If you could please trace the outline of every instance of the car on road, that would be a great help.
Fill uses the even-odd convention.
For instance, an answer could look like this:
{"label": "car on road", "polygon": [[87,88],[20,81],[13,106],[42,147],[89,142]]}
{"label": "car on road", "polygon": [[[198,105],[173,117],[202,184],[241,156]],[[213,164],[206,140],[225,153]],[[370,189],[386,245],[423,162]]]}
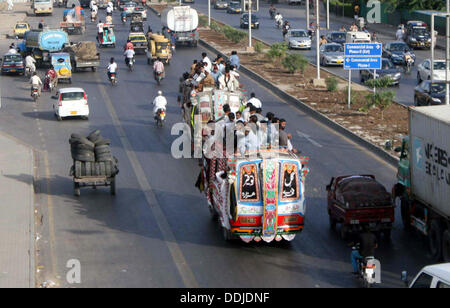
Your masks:
{"label": "car on road", "polygon": [[13,33],[15,37],[16,36],[20,38],[23,38],[26,32],[30,30],[31,30],[31,26],[26,22],[17,22],[14,27]]}
{"label": "car on road", "polygon": [[376,74],[375,77],[376,78],[390,77],[392,80],[394,85],[399,85],[401,78],[401,74],[399,69],[395,66],[393,64],[390,60],[386,58],[382,58],[382,63],[381,68],[380,70],[376,70],[375,73],[373,69],[366,69],[360,70],[360,79],[361,83],[363,83],[370,79],[374,79],[374,74]]}
{"label": "car on road", "polygon": [[23,57],[19,54],[5,54],[1,62],[1,74],[18,74],[23,75],[25,71],[24,61]]}
{"label": "car on road", "polygon": [[410,47],[415,48],[431,48],[431,35],[427,28],[426,22],[418,21],[408,21],[407,23],[405,36],[404,40]]}
{"label": "car on road", "polygon": [[138,6],[134,9],[134,13],[141,13],[142,17],[142,18],[145,22],[147,19],[147,11],[144,7],[140,6]]}
{"label": "car on road", "polygon": [[90,0],[79,0],[80,6],[84,8],[88,8],[90,5]]}
{"label": "car on road", "polygon": [[[431,60],[429,59],[425,59],[422,63],[418,65],[417,70],[418,70],[417,75],[417,82],[420,83],[424,80],[431,80]],[[446,79],[445,77],[446,71],[446,65],[445,60],[434,60],[433,75],[433,81],[442,81]]]}
{"label": "car on road", "polygon": [[[249,14],[247,13],[243,13],[240,19],[240,28],[247,28],[248,30],[249,24]],[[259,18],[254,14],[251,15],[251,20],[252,24],[251,27],[257,29],[259,29]]]}
{"label": "car on road", "polygon": [[[441,263],[443,264],[438,264],[426,266],[416,275],[412,282],[408,287],[411,288],[437,288],[450,289],[450,263]],[[408,285],[407,277],[407,273],[405,270],[402,274],[402,280]]]}
{"label": "car on road", "polygon": [[419,85],[415,87],[414,92],[414,106],[421,106],[440,105],[445,104],[445,89],[446,87],[444,82],[431,82],[431,80],[423,80]]}
{"label": "car on road", "polygon": [[133,45],[136,54],[140,52],[138,51],[145,53],[145,51],[148,47],[148,42],[146,37],[144,33],[142,32],[130,32],[128,37],[128,41],[129,39]]}
{"label": "car on road", "polygon": [[288,0],[288,4],[291,5],[301,5],[303,2],[303,0]]}
{"label": "car on road", "polygon": [[127,15],[128,16],[132,14],[135,10],[137,6],[138,5],[134,2],[130,2],[126,3],[123,7],[123,11],[125,11]]}
{"label": "car on road", "polygon": [[311,49],[311,39],[306,30],[300,29],[292,29],[287,31],[287,33],[285,37],[285,41],[288,45],[289,49]]}
{"label": "car on road", "polygon": [[195,0],[185,0],[181,1],[184,3],[189,3],[194,4],[195,2]]}
{"label": "car on road", "polygon": [[320,64],[323,66],[334,65],[343,66],[344,62],[344,47],[341,45],[337,43],[328,43],[321,45],[319,50],[320,52]]}
{"label": "car on road", "polygon": [[395,42],[390,42],[384,45],[383,49],[383,53],[382,53],[384,58],[388,58],[395,65],[406,65],[405,59],[405,55],[408,51],[409,52],[413,60],[415,61],[416,56],[412,50],[406,43],[398,41],[393,41]]}
{"label": "car on road", "polygon": [[123,0],[125,1],[120,1],[119,6],[119,10],[122,10],[123,12],[125,5],[126,5],[134,1],[128,0]]}
{"label": "car on road", "polygon": [[229,14],[240,14],[242,12],[242,8],[240,2],[234,1],[233,1],[228,4],[227,11],[225,11]]}
{"label": "car on road", "polygon": [[227,2],[223,0],[216,0],[214,4],[214,9],[227,9],[228,7],[228,2]]}
{"label": "car on road", "polygon": [[346,33],[344,32],[332,32],[328,34],[327,34],[326,38],[329,43],[337,43],[343,45],[345,42],[346,44]]}
{"label": "car on road", "polygon": [[89,114],[89,108],[88,104],[87,95],[85,91],[81,88],[62,88],[58,90],[58,91],[55,97],[54,97],[58,102],[53,104],[54,114],[60,122],[63,118],[72,117],[82,117],[88,120]]}

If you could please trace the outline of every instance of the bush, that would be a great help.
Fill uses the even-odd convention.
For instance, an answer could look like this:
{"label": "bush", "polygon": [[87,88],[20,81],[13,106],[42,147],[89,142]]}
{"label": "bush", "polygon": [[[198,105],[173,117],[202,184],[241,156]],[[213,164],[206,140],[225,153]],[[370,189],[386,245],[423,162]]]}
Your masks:
{"label": "bush", "polygon": [[374,88],[384,88],[389,87],[393,85],[393,81],[391,77],[386,76],[384,77],[375,79],[371,79],[367,80],[364,84],[369,87]]}
{"label": "bush", "polygon": [[395,92],[393,91],[380,91],[374,94],[369,94],[365,97],[367,101],[367,105],[363,107],[362,106],[361,111],[367,112],[370,108],[375,107],[379,108],[381,112],[381,118],[383,121],[384,117],[384,113],[385,109],[389,107],[393,102],[395,97]]}
{"label": "bush", "polygon": [[256,42],[254,45],[254,48],[257,53],[261,53],[263,50],[265,46],[264,44],[260,42]]}
{"label": "bush", "polygon": [[276,44],[272,44],[269,50],[266,54],[271,60],[283,58],[285,57],[287,52],[288,46],[286,43],[274,43]]}
{"label": "bush", "polygon": [[208,25],[208,17],[204,15],[199,15],[199,26],[203,27],[207,27]]}
{"label": "bush", "polygon": [[230,40],[235,43],[238,43],[242,41],[247,35],[248,34],[244,31],[236,29],[228,25],[226,25],[221,28],[221,32]]}
{"label": "bush", "polygon": [[301,54],[289,54],[282,60],[282,64],[285,68],[289,70],[290,73],[295,73],[295,71],[300,70],[303,75],[305,69],[308,64],[308,59],[307,61],[306,57]]}
{"label": "bush", "polygon": [[221,32],[221,28],[219,24],[216,22],[212,20],[211,22],[210,29],[217,32]]}
{"label": "bush", "polygon": [[331,77],[327,77],[325,80],[327,86],[327,90],[333,92],[337,90],[338,81],[335,77],[329,76]]}

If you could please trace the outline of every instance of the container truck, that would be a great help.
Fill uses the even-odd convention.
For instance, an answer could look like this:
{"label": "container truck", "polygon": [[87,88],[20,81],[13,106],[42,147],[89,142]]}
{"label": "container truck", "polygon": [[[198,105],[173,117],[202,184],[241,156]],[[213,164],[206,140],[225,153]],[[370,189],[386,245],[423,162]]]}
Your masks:
{"label": "container truck", "polygon": [[25,47],[24,54],[31,54],[35,58],[37,62],[37,66],[40,67],[44,64],[50,64],[50,53],[53,52],[61,51],[68,42],[68,34],[62,30],[33,30],[26,32],[24,39]]}
{"label": "container truck", "polygon": [[403,139],[402,146],[395,149],[400,155],[400,160],[398,164],[397,182],[392,189],[392,194],[396,205],[400,207],[403,224],[406,230],[416,229],[427,238],[430,257],[435,261],[443,260],[450,263],[450,134],[450,106],[440,105],[439,106],[409,107],[409,135]]}
{"label": "container truck", "polygon": [[163,28],[162,32],[164,36],[165,36],[170,40],[173,33],[175,36],[175,40],[177,45],[186,44],[195,47],[197,46],[199,38],[199,34],[197,30],[198,24],[198,16],[197,11],[189,6],[177,6],[166,9],[162,12],[161,17]]}

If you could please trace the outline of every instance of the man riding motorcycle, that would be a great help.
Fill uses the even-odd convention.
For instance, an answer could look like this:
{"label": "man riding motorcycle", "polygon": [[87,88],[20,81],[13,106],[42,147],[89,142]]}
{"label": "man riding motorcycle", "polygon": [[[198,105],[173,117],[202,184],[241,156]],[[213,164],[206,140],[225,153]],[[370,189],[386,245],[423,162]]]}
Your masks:
{"label": "man riding motorcycle", "polygon": [[40,78],[39,77],[35,71],[30,79],[31,89],[31,97],[33,94],[33,89],[38,89],[38,96],[42,95],[41,94],[41,90],[42,82]]}
{"label": "man riding motorcycle", "polygon": [[31,76],[36,70],[36,65],[35,67],[36,61],[31,55],[27,55],[25,58],[25,68],[30,70]]}
{"label": "man riding motorcycle", "polygon": [[280,28],[282,24],[283,17],[282,16],[279,12],[277,12],[274,18],[275,20],[275,22],[278,28]]}
{"label": "man riding motorcycle", "polygon": [[129,62],[132,61],[133,61],[135,53],[136,52],[132,49],[126,49],[124,53],[125,59],[125,63],[128,67]]}
{"label": "man riding motorcycle", "polygon": [[162,97],[162,91],[158,91],[158,96],[154,98],[153,103],[152,103],[154,107],[153,106],[153,111],[155,120],[159,110],[166,111],[167,100],[166,99],[163,95]]}
{"label": "man riding motorcycle", "polygon": [[276,13],[276,9],[272,3],[269,9],[270,18],[273,19],[274,19]]}
{"label": "man riding motorcycle", "polygon": [[287,21],[285,21],[282,29],[283,38],[285,38],[286,34],[287,34],[289,29],[290,29],[290,23]]}
{"label": "man riding motorcycle", "polygon": [[158,57],[156,61],[155,60],[153,67],[155,80],[156,78],[158,73],[161,73],[163,78],[165,77],[164,70],[164,65],[159,57]]}
{"label": "man riding motorcycle", "polygon": [[110,64],[108,65],[107,70],[108,79],[111,80],[111,74],[115,74],[117,78],[117,73],[118,67],[114,60],[113,56],[110,60]]}
{"label": "man riding motorcycle", "polygon": [[353,269],[353,274],[357,275],[359,274],[358,269],[358,260],[363,260],[367,257],[374,256],[375,249],[377,248],[377,240],[375,234],[371,233],[367,225],[363,225],[363,232],[359,236],[359,250],[352,250],[351,256],[351,260]]}
{"label": "man riding motorcycle", "polygon": [[[46,76],[46,87],[48,87],[49,91],[56,88],[58,80],[57,76],[57,72],[54,70],[54,66],[51,66],[49,70],[47,71]],[[48,85],[47,83],[48,81]]]}

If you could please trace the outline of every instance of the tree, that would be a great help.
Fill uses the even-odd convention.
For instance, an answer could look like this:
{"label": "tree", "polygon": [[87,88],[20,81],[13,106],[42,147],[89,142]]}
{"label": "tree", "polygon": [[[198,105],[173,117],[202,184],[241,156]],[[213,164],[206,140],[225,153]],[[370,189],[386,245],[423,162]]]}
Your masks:
{"label": "tree", "polygon": [[410,11],[417,10],[442,10],[445,6],[445,1],[427,0],[382,0],[380,1],[386,3],[388,8],[388,12],[392,12],[398,9],[405,9]]}

